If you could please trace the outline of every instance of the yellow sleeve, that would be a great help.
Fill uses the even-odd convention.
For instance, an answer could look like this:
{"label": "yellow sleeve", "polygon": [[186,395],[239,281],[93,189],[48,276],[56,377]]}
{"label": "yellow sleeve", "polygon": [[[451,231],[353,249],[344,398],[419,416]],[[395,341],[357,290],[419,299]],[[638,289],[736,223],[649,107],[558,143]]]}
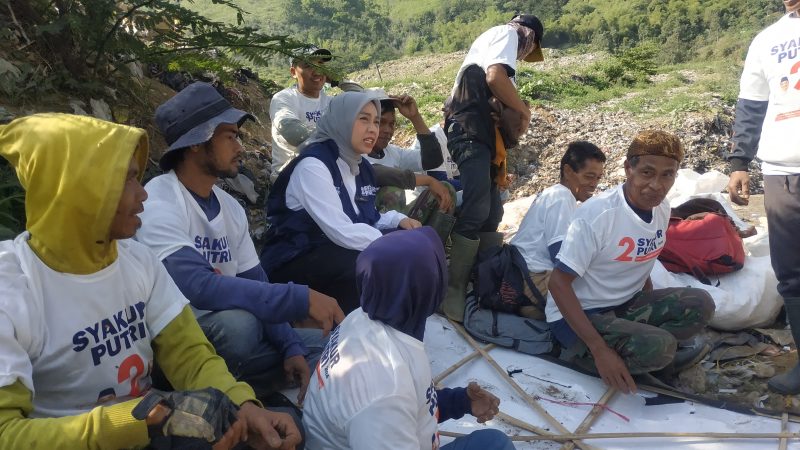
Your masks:
{"label": "yellow sleeve", "polygon": [[147,428],[144,421],[138,421],[132,417],[131,412],[140,399],[132,400],[107,407],[96,407],[89,412],[80,415],[57,418],[26,418],[32,409],[31,392],[18,380],[13,384],[0,388],[0,449],[41,449],[45,450],[112,449],[142,447],[149,443]]}
{"label": "yellow sleeve", "polygon": [[152,342],[156,361],[174,388],[178,390],[194,390],[213,387],[227,394],[235,404],[240,405],[246,401],[256,401],[255,393],[250,386],[242,382],[237,382],[228,370],[224,360],[216,354],[214,349],[203,333],[189,307],[187,305],[177,317],[170,322]]}

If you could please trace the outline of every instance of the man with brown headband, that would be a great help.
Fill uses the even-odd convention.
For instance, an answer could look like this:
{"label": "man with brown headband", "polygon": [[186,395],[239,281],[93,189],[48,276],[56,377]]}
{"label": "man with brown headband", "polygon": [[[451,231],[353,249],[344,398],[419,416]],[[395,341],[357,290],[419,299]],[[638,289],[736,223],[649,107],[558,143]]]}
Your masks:
{"label": "man with brown headband", "polygon": [[528,128],[531,116],[530,110],[518,94],[514,79],[518,60],[534,62],[543,60],[541,45],[543,25],[537,17],[530,15],[515,15],[509,23],[491,28],[479,36],[473,43],[458,73],[450,96],[445,105],[445,129],[450,153],[458,166],[463,192],[463,202],[453,229],[448,293],[441,309],[453,320],[462,321],[464,316],[466,286],[479,246],[490,246],[501,242],[502,236],[496,233],[503,211],[497,180],[505,181],[505,175],[499,174],[494,162],[506,149],[498,149],[498,139],[490,99],[519,114],[518,129],[513,131],[517,137]]}
{"label": "man with brown headband", "polygon": [[687,341],[700,331],[712,317],[715,307],[710,295],[704,290],[692,288],[653,289],[649,274],[665,243],[671,208],[665,198],[673,184],[684,153],[679,138],[666,132],[650,130],[639,133],[630,145],[624,166],[627,177],[625,183],[587,200],[576,212],[563,241],[549,284],[549,295],[545,312],[553,334],[563,347],[562,358],[584,369],[598,373],[607,385],[627,393],[634,392],[636,387],[631,375],[660,370],[672,364],[670,369],[679,370],[695,363],[704,355],[708,348],[692,347],[676,351],[680,341]]}
{"label": "man with brown headband", "polygon": [[[728,189],[731,200],[738,204],[748,204],[750,178],[748,172],[749,164],[757,154],[763,175],[764,201],[768,222],[771,261],[778,281],[778,291],[784,299],[787,321],[791,327],[796,344],[800,343],[800,240],[796,239],[798,218],[800,214],[800,137],[796,132],[800,119],[800,74],[796,73],[800,57],[797,46],[798,42],[797,30],[800,25],[800,0],[785,0],[786,15],[756,36],[749,48],[740,83],[740,92],[737,104],[732,150],[727,156],[732,166]],[[800,394],[800,364],[787,372],[773,377],[768,384],[771,389],[784,394]]]}

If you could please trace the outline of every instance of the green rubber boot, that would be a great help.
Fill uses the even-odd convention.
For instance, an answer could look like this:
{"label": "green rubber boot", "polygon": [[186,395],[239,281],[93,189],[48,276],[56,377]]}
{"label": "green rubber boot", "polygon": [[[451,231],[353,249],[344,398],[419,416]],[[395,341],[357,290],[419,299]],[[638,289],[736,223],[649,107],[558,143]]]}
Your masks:
{"label": "green rubber boot", "polygon": [[[796,366],[787,372],[775,376],[768,381],[768,387],[772,390],[779,393],[787,395],[795,395],[800,394],[800,362]],[[796,297],[786,297],[784,300],[787,322],[790,326],[796,346],[800,345],[800,298]]]}
{"label": "green rubber boot", "polygon": [[447,294],[441,306],[442,310],[447,317],[460,323],[463,322],[465,309],[466,290],[478,250],[480,240],[473,240],[456,233],[451,233],[452,247],[450,255],[449,273]]}

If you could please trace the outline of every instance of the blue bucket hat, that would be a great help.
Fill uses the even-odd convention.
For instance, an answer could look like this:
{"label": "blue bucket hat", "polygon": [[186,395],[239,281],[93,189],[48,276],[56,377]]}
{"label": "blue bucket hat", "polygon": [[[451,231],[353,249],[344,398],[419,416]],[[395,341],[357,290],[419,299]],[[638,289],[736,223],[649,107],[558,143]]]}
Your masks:
{"label": "blue bucket hat", "polygon": [[162,156],[162,160],[174,150],[202,144],[210,140],[219,124],[236,124],[240,126],[247,119],[255,121],[255,117],[249,113],[235,108],[210,84],[202,82],[195,82],[184,89],[156,109],[155,116],[156,125],[164,136],[169,147]]}

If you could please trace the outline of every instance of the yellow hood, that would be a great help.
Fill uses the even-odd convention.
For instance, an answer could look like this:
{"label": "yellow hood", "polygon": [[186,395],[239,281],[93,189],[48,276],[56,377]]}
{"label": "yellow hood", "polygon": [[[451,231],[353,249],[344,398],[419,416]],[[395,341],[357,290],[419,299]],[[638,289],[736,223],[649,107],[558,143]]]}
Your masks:
{"label": "yellow hood", "polygon": [[141,129],[112,123],[89,117],[64,114],[38,114],[15,120],[8,125],[0,126],[0,154],[10,162],[26,192],[26,228],[31,236],[28,244],[46,264],[56,271],[77,274],[95,273],[117,259],[116,243],[109,238],[111,224],[121,196],[131,159],[135,151],[141,176],[144,172],[149,150],[146,132]]}

